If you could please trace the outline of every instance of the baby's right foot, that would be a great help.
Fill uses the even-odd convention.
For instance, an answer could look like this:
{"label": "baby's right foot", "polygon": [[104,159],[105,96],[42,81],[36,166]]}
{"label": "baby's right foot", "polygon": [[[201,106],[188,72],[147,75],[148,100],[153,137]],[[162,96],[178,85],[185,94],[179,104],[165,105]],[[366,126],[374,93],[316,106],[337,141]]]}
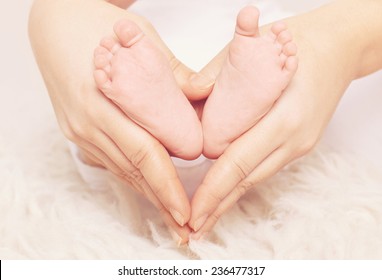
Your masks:
{"label": "baby's right foot", "polygon": [[291,41],[291,34],[286,29],[285,25],[281,23],[273,25],[271,33],[260,37],[258,26],[259,12],[255,7],[249,6],[241,10],[237,18],[236,32],[230,46],[228,56],[217,79],[212,93],[208,98],[204,108],[202,121],[204,140],[204,155],[211,158],[217,158],[222,154],[228,145],[253,126],[267,113],[289,83],[297,68],[296,47]]}
{"label": "baby's right foot", "polygon": [[202,134],[201,125],[195,111],[177,84],[167,58],[140,29],[136,24],[128,20],[121,20],[115,24],[114,29],[117,39],[110,37],[104,38],[99,46],[95,51],[94,61],[96,68],[94,75],[97,86],[103,93],[123,110],[127,116],[154,136],[167,148],[172,155],[185,159],[193,159],[198,157],[202,150]]}

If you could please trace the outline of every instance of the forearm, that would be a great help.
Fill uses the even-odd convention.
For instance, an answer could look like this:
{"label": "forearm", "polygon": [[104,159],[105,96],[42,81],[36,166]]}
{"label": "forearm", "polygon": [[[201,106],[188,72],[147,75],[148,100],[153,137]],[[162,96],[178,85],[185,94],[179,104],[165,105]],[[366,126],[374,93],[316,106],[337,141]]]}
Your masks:
{"label": "forearm", "polygon": [[[298,55],[300,58],[300,68],[304,68],[306,64],[312,61],[311,56],[316,55],[321,58],[325,57],[321,62],[326,64],[327,68],[343,82],[345,86],[353,80],[364,76],[374,72],[382,68],[382,0],[372,0],[368,1],[360,0],[340,0],[306,13],[288,18],[284,20],[292,33],[295,41],[298,46]],[[216,77],[225,58],[228,52],[229,45],[227,45],[202,72],[211,77]],[[261,32],[267,32],[271,25],[261,26]]]}
{"label": "forearm", "polygon": [[[339,1],[345,8],[342,14],[344,17],[347,16],[347,21],[346,32],[343,46],[346,48],[346,44],[350,50],[347,54],[347,57],[355,56],[355,60],[354,63],[356,72],[355,73],[354,78],[359,78],[382,69],[382,0],[368,0],[370,1],[361,0],[345,1],[343,0]],[[341,8],[342,7],[338,7],[338,13]]]}
{"label": "forearm", "polygon": [[306,42],[310,45],[314,44],[315,50],[324,55],[330,51],[329,55],[336,63],[332,66],[337,66],[343,72],[345,76],[352,80],[369,74],[382,68],[382,0],[339,0],[312,11],[305,14],[287,19],[287,22],[298,41]]}
{"label": "forearm", "polygon": [[172,55],[153,28],[145,19],[132,13],[128,12],[102,0],[36,0],[30,13],[29,31],[31,43],[38,63],[49,91],[50,92],[57,90],[53,87],[58,84],[66,86],[68,91],[76,91],[86,78],[89,79],[93,70],[92,59],[94,50],[103,36],[108,35],[112,35],[114,23],[119,19],[123,18],[127,18],[137,23],[148,36],[150,36],[170,59]]}

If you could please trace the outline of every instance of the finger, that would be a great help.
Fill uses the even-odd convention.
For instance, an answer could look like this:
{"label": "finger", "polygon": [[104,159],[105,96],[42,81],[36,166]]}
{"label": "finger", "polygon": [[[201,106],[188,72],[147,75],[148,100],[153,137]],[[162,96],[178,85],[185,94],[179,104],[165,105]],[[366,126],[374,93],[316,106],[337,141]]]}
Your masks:
{"label": "finger", "polygon": [[131,163],[124,155],[110,138],[104,133],[98,129],[93,129],[90,131],[82,132],[82,134],[86,134],[86,137],[81,137],[81,135],[77,135],[76,139],[77,145],[87,152],[87,156],[95,161],[99,161],[102,162],[102,165],[112,172],[122,178],[127,172],[132,172],[136,169]]}
{"label": "finger", "polygon": [[172,215],[175,220],[182,226],[186,224],[190,216],[190,207],[188,199],[184,189],[178,177],[175,169],[168,153],[164,147],[146,131],[134,123],[118,109],[119,118],[106,113],[103,117],[104,121],[101,129],[112,139],[122,152],[141,173],[159,200]]}
{"label": "finger", "polygon": [[192,213],[189,223],[194,230],[198,231],[211,213],[213,213],[222,201],[235,187],[240,182],[244,179],[264,160],[274,151],[280,147],[287,138],[288,132],[282,129],[281,124],[273,120],[277,114],[273,114],[272,116],[258,124],[232,143],[230,145],[223,154],[214,164],[211,168],[200,186],[195,193],[191,203]]}
{"label": "finger", "polygon": [[93,161],[98,163],[115,174],[119,174],[121,173],[121,169],[110,158],[106,153],[95,145],[83,139],[77,142],[78,147],[82,150],[83,155],[84,154]]}
{"label": "finger", "polygon": [[97,158],[92,154],[84,149],[78,148],[79,149],[78,154],[79,159],[87,165],[96,167],[101,168],[105,168],[105,166],[102,162],[102,161]]}
{"label": "finger", "polygon": [[218,76],[225,61],[228,53],[228,45],[216,56],[198,73],[193,74],[190,78],[189,83],[190,87],[189,88],[191,93],[189,94],[191,98],[188,99],[195,100],[201,100],[207,98],[212,91],[214,85],[217,77]]}
{"label": "finger", "polygon": [[174,75],[177,82],[183,92],[189,100],[194,101],[202,100],[203,99],[210,94],[214,80],[206,78],[202,81],[200,81],[196,84],[190,82],[194,77],[199,75],[186,66],[175,57],[173,56],[170,60],[170,64]]}
{"label": "finger", "polygon": [[158,209],[161,216],[163,220],[168,227],[171,235],[178,247],[183,244],[187,243],[191,232],[191,229],[187,226],[180,226],[174,219],[164,206],[159,200],[153,192],[150,186],[147,183],[141,184],[145,197]]}
{"label": "finger", "polygon": [[182,245],[187,244],[189,240],[189,237],[192,231],[190,227],[186,225],[182,227],[178,224],[167,210],[165,210],[160,212],[162,218],[165,223],[168,227],[173,239],[178,247]]}
{"label": "finger", "polygon": [[[129,179],[132,177],[131,175],[125,176],[125,172],[108,157],[104,151],[100,149],[96,146],[89,142],[82,140],[81,142],[80,151],[82,155],[84,155],[93,162],[97,163],[111,172],[123,181],[129,184],[130,188],[131,187],[139,193],[144,194],[141,186],[137,183]],[[85,158],[85,162],[81,157],[81,159],[85,164],[89,164],[88,163]],[[131,173],[136,174],[135,171]]]}
{"label": "finger", "polygon": [[92,161],[100,165],[105,166],[113,173],[117,176],[124,182],[147,198],[159,211],[164,221],[169,228],[171,234],[178,246],[184,244],[188,241],[188,237],[191,231],[189,227],[180,227],[174,219],[155,195],[139,170],[132,165],[126,158],[124,161],[122,156],[122,164],[125,171],[122,170],[120,166],[114,164],[102,151],[104,151],[111,156],[120,157],[121,151],[114,144],[109,142],[107,136],[101,137],[104,134],[99,134],[97,138],[101,149],[100,149],[89,142],[85,144],[84,140],[82,144],[88,149],[92,149],[93,151],[97,151],[99,157],[104,158],[100,160],[89,151],[84,148],[81,149],[81,153]]}
{"label": "finger", "polygon": [[[178,247],[188,241],[188,237],[191,231],[189,227],[180,227],[177,223],[165,208],[152,191],[150,187],[140,173],[140,171],[131,165],[129,168],[129,171],[125,176],[123,171],[117,167],[112,168],[118,170],[113,172],[117,176],[124,182],[141,194],[153,204],[159,211],[164,221],[169,228],[171,234]],[[99,164],[104,165],[110,165],[110,163],[105,164],[91,153],[86,150],[81,149],[81,153],[88,158],[93,161]],[[111,152],[110,146],[106,150]],[[87,145],[91,148],[91,142]],[[112,150],[112,154],[114,153]]]}
{"label": "finger", "polygon": [[228,210],[252,187],[275,174],[288,163],[292,160],[290,150],[283,147],[280,147],[272,153],[261,163],[244,179],[239,182],[227,196],[223,199],[219,205],[212,214],[210,214],[206,221],[197,232],[192,235],[192,239],[197,239],[211,231],[214,226],[221,216]]}

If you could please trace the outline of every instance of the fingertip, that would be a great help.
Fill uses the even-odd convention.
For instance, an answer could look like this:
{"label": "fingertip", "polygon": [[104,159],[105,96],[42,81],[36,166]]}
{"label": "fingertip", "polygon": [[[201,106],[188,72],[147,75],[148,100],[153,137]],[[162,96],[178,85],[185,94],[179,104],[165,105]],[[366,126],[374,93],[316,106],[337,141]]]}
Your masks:
{"label": "fingertip", "polygon": [[199,73],[195,73],[190,76],[189,81],[190,89],[187,93],[187,97],[191,100],[199,100],[207,98],[210,94],[211,93],[215,83],[215,80],[205,75]]}
{"label": "fingertip", "polygon": [[190,225],[192,229],[196,232],[200,230],[205,223],[208,217],[208,215],[206,214],[203,215],[195,219],[195,221],[193,221],[191,225]]}
{"label": "fingertip", "polygon": [[180,211],[173,209],[170,208],[169,211],[171,214],[171,215],[177,223],[178,225],[182,227],[187,224],[188,220],[189,222],[190,214],[190,208],[188,207],[185,209],[183,209]]}
{"label": "fingertip", "polygon": [[192,231],[187,225],[183,226],[179,226],[174,220],[170,214],[170,213],[166,212],[166,211],[162,213],[162,217],[164,221],[168,228],[170,234],[175,243],[176,243],[177,247],[179,247],[188,243],[189,239],[189,237]]}

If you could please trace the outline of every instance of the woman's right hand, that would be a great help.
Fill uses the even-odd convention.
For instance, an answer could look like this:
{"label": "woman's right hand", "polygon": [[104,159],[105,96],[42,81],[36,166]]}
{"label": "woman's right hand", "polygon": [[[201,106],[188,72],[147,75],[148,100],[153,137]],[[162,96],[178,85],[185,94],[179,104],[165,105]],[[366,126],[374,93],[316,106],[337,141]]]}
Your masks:
{"label": "woman's right hand", "polygon": [[36,0],[31,12],[29,30],[31,42],[40,70],[44,78],[60,126],[66,137],[78,146],[85,161],[104,167],[112,172],[151,201],[161,213],[165,222],[172,229],[178,244],[187,241],[190,230],[186,225],[191,213],[189,201],[166,149],[150,134],[130,120],[121,110],[98,91],[93,80],[93,52],[101,37],[112,32],[114,23],[121,18],[127,18],[136,22],[148,36],[155,41],[168,58],[178,82],[185,92],[192,91],[187,82],[193,72],[177,60],[161,40],[150,24],[142,18],[103,1],[83,0],[69,0],[61,1]]}

